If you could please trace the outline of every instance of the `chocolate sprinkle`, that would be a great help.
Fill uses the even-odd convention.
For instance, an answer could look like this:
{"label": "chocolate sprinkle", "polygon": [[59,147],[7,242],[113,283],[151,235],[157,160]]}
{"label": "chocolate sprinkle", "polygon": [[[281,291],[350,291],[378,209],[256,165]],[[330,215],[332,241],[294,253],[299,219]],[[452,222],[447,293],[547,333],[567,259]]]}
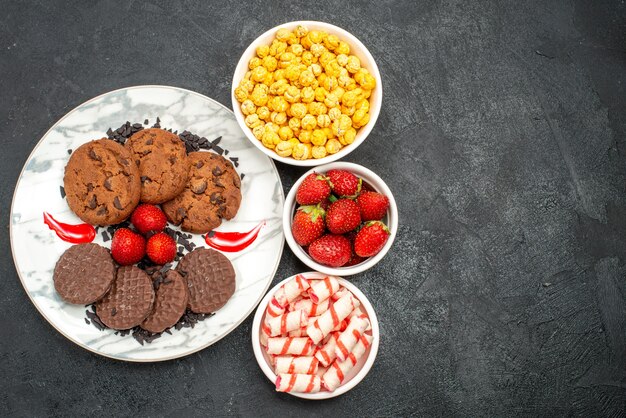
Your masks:
{"label": "chocolate sprinkle", "polygon": [[107,242],[111,239],[107,231],[102,231],[101,233],[103,241],[103,242]]}
{"label": "chocolate sprinkle", "polygon": [[148,119],[145,119],[143,124],[146,125],[148,125],[149,121]]}
{"label": "chocolate sprinkle", "polygon": [[65,190],[63,186],[60,186],[60,192],[62,200],[64,198],[65,198],[66,195]]}
{"label": "chocolate sprinkle", "polygon": [[68,149],[67,151],[68,155],[71,155],[73,150],[72,149]]}

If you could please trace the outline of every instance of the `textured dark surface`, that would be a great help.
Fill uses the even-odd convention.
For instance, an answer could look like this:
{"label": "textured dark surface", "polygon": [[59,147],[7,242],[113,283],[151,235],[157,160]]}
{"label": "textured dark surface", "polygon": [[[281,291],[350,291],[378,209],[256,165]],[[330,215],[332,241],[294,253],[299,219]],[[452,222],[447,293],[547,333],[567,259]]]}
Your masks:
{"label": "textured dark surface", "polygon": [[[0,212],[6,235],[0,242],[2,289],[0,296],[0,408],[4,415],[158,415],[181,416],[260,415],[391,416],[424,415],[465,416],[624,416],[626,408],[626,140],[626,5],[621,1],[391,2],[268,2],[257,0],[250,2],[84,2],[2,2],[0,21],[0,177]],[[326,402],[307,402],[276,393],[255,362],[249,340],[251,317],[220,343],[187,358],[162,364],[127,364],[98,357],[68,342],[37,313],[20,286],[10,255],[7,224],[13,188],[23,162],[44,132],[70,109],[96,95],[120,87],[143,84],[175,85],[203,93],[230,107],[230,81],[239,56],[252,39],[275,24],[298,19],[317,19],[337,24],[357,35],[376,57],[384,80],[383,112],[369,139],[346,159],[370,167],[388,182],[398,201],[401,223],[395,247],[377,267],[352,279],[372,301],[380,318],[382,338],[378,359],[367,378],[350,393]],[[286,248],[276,280],[305,269]],[[304,171],[278,164],[285,189]]]}

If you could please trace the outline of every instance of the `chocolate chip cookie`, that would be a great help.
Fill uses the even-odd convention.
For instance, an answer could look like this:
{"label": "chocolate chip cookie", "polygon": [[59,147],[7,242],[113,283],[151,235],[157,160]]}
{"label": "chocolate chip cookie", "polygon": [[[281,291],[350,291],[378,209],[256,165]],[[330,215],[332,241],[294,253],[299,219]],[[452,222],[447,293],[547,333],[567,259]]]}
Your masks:
{"label": "chocolate chip cookie", "polygon": [[62,299],[72,304],[89,304],[100,300],[109,290],[116,276],[116,268],[108,249],[93,243],[73,245],[64,252],[56,263],[53,275],[55,289]]}
{"label": "chocolate chip cookie", "polygon": [[176,269],[187,281],[189,293],[188,307],[195,313],[212,313],[224,306],[234,293],[236,285],[234,268],[228,258],[215,250],[204,248],[198,248],[184,256],[179,262]]}
{"label": "chocolate chip cookie", "polygon": [[162,207],[169,221],[176,225],[180,225],[183,230],[195,233],[206,233],[219,226],[223,218],[229,220],[235,216],[241,203],[241,184],[239,176],[230,162],[221,156],[211,152],[193,152],[188,155],[190,161],[189,178],[183,192],[170,201],[164,203]]}
{"label": "chocolate chip cookie", "polygon": [[124,146],[130,151],[133,160],[139,168],[141,179],[141,201],[146,203],[157,204],[165,202],[172,199],[182,192],[188,180],[189,165],[184,143],[173,133],[157,128],[152,128],[138,131],[128,139]]}
{"label": "chocolate chip cookie", "polygon": [[139,170],[132,161],[130,153],[121,145],[113,141],[104,138],[83,144],[73,152],[65,168],[64,181],[64,188],[68,205],[73,212],[84,221],[93,225],[111,225],[119,223],[127,218],[138,204],[141,191],[141,187]]}

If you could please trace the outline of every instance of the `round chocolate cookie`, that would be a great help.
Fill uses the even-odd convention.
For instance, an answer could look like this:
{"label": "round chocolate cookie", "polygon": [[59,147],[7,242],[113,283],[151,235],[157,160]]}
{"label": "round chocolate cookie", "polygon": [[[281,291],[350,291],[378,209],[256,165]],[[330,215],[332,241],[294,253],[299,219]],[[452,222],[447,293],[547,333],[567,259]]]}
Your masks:
{"label": "round chocolate cookie", "polygon": [[121,145],[112,140],[100,139],[83,144],[73,152],[65,168],[64,181],[64,188],[68,205],[73,212],[82,220],[93,225],[111,225],[119,223],[127,218],[138,204],[141,191],[140,175],[137,166],[133,163],[129,152]]}
{"label": "round chocolate cookie", "polygon": [[230,162],[221,156],[211,152],[191,152],[189,156],[190,163],[189,178],[184,191],[173,199],[163,204],[162,207],[169,221],[176,225],[180,225],[183,230],[195,233],[207,233],[220,225],[222,218],[231,219],[237,214],[241,201],[241,182],[239,176]]}
{"label": "round chocolate cookie", "polygon": [[93,243],[73,245],[64,252],[56,263],[53,275],[55,289],[63,300],[75,304],[89,304],[100,300],[109,290],[116,276],[115,265],[108,249]]}
{"label": "round chocolate cookie", "polygon": [[186,310],[189,294],[186,280],[179,273],[174,270],[170,270],[165,273],[165,278],[160,283],[156,291],[156,298],[152,311],[148,316],[141,324],[141,328],[150,332],[156,333],[161,332],[177,323]]}
{"label": "round chocolate cookie", "polygon": [[194,313],[211,313],[216,311],[226,304],[235,291],[235,271],[230,261],[222,254],[214,250],[205,248],[198,248],[189,253],[182,258],[176,268],[187,280],[189,292],[189,300],[188,305]]}
{"label": "round chocolate cookie", "polygon": [[132,328],[140,324],[151,312],[155,296],[152,281],[148,275],[142,270],[135,266],[123,266],[118,269],[116,278],[112,285],[110,290],[103,299],[96,303],[96,312],[98,316],[105,325],[113,329],[122,330]]}
{"label": "round chocolate cookie", "polygon": [[178,136],[170,132],[155,127],[137,132],[128,139],[124,146],[132,153],[132,158],[139,168],[141,179],[141,202],[156,204],[165,202],[172,199],[182,192],[188,180],[189,165],[184,143]]}

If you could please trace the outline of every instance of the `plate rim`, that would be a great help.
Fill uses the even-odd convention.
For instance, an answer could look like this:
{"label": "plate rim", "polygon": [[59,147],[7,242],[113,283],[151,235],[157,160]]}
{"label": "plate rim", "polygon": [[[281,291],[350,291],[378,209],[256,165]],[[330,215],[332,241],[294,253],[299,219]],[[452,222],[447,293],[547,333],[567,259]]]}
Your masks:
{"label": "plate rim", "polygon": [[[107,95],[123,91],[150,88],[168,89],[190,93],[216,104],[234,116],[234,112],[222,103],[203,94],[184,88],[165,85],[138,85],[119,88],[98,95],[76,106],[66,113],[59,119],[43,134],[25,160],[16,182],[10,206],[9,233],[11,252],[15,270],[22,286],[31,303],[50,326],[72,343],[90,352],[106,358],[123,362],[140,363],[154,363],[168,361],[189,356],[205,349],[218,342],[238,328],[255,310],[267,292],[276,275],[284,250],[285,241],[284,234],[280,245],[280,254],[275,265],[270,279],[252,307],[241,319],[233,324],[230,329],[217,339],[185,353],[151,359],[123,358],[98,351],[71,337],[56,326],[53,322],[40,308],[27,289],[16,259],[13,240],[13,215],[16,195],[26,166],[42,143],[43,139],[58,125],[78,109],[95,101]],[[281,179],[278,174],[278,182],[281,195],[284,205],[285,195]],[[273,159],[264,154],[269,161],[277,174],[278,170]]]}

